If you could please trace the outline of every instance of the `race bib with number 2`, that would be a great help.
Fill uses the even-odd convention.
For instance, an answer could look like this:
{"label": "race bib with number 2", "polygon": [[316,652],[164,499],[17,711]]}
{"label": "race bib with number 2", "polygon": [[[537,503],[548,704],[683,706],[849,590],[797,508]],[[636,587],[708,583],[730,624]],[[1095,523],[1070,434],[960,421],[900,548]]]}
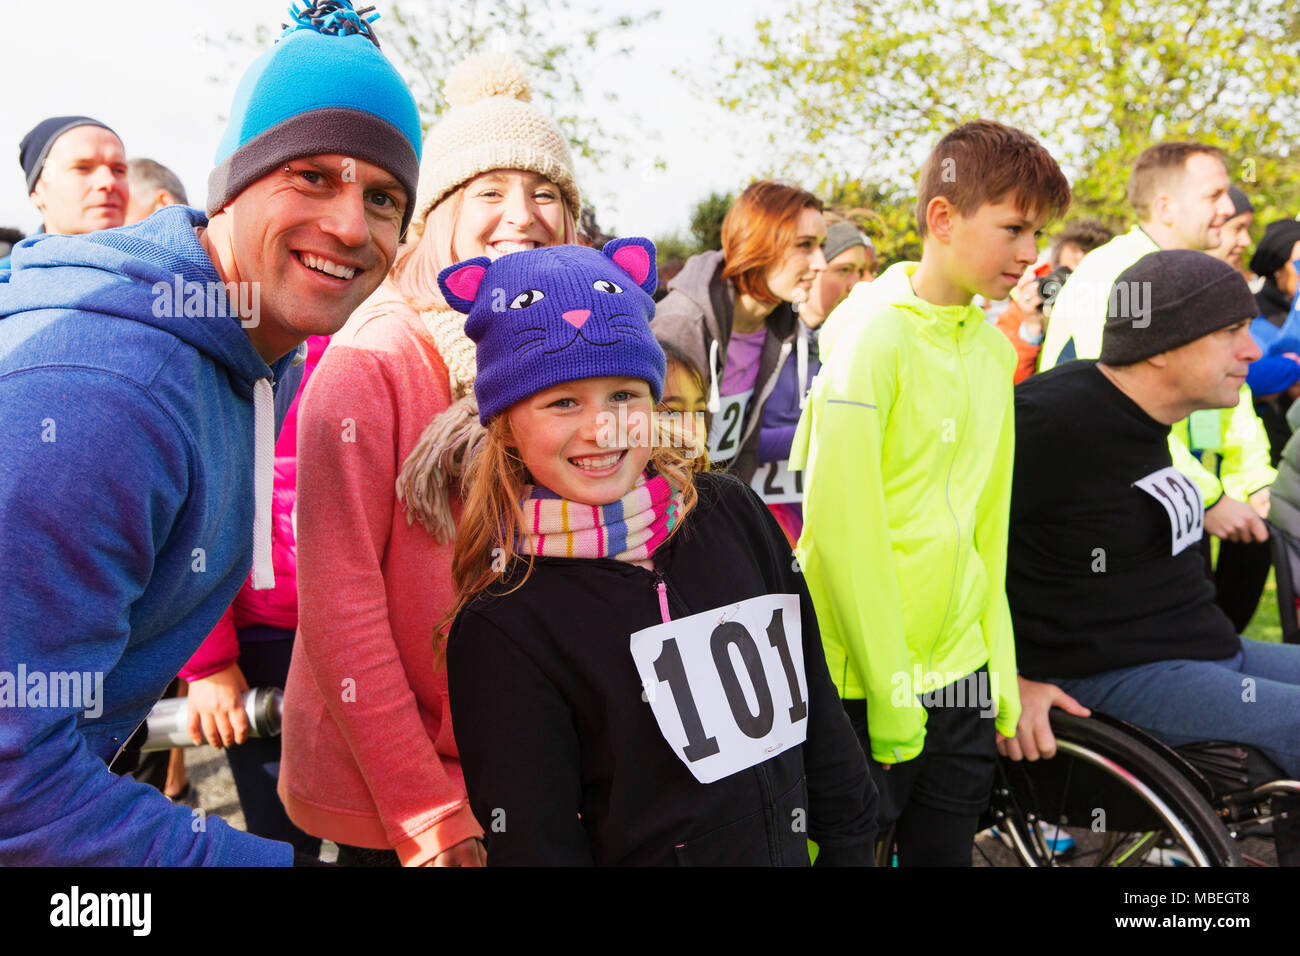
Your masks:
{"label": "race bib with number 2", "polygon": [[631,651],[648,700],[664,738],[700,783],[710,783],[761,763],[806,740],[808,704],[798,595],[776,594],[758,597],[647,628],[631,635]]}
{"label": "race bib with number 2", "polygon": [[709,460],[715,463],[728,461],[734,457],[739,450],[746,410],[753,393],[752,388],[743,392],[721,398],[719,411],[714,415],[708,441]]}
{"label": "race bib with number 2", "polygon": [[1165,510],[1170,523],[1173,555],[1177,554],[1201,540],[1204,526],[1204,504],[1198,488],[1192,480],[1173,467],[1165,467],[1138,480],[1134,484],[1157,500]]}
{"label": "race bib with number 2", "polygon": [[803,501],[803,471],[789,471],[788,459],[760,464],[751,480],[751,487],[766,504],[797,503]]}

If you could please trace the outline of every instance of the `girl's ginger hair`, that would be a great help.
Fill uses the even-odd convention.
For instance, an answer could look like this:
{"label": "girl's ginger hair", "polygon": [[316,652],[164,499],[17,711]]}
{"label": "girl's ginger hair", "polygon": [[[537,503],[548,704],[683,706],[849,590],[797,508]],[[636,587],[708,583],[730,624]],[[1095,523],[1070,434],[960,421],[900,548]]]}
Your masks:
{"label": "girl's ginger hair", "polygon": [[[445,642],[445,633],[458,613],[513,568],[515,561],[527,559],[527,567],[522,578],[505,595],[523,586],[532,572],[535,556],[516,553],[515,540],[526,522],[523,510],[524,487],[531,482],[523,462],[515,449],[507,415],[501,414],[491,421],[483,445],[469,466],[465,484],[469,487],[457,531],[452,562],[452,576],[459,598],[439,627],[439,646]],[[674,445],[672,418],[652,413],[650,433],[652,448],[649,464],[683,495],[678,521],[668,535],[669,539],[680,530],[699,499],[694,474],[707,470],[709,461],[698,446],[687,448]]]}

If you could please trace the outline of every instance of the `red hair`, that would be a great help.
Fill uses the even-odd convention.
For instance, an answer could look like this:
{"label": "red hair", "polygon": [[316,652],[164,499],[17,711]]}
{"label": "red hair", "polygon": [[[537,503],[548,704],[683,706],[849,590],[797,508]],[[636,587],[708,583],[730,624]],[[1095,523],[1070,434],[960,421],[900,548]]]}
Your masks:
{"label": "red hair", "polygon": [[774,305],[781,301],[767,285],[765,275],[769,268],[779,263],[796,239],[800,214],[806,207],[822,212],[823,204],[815,195],[795,185],[776,181],[758,181],[751,184],[728,210],[721,227],[721,239],[724,262],[723,277],[734,281],[738,294],[747,295],[765,304]]}

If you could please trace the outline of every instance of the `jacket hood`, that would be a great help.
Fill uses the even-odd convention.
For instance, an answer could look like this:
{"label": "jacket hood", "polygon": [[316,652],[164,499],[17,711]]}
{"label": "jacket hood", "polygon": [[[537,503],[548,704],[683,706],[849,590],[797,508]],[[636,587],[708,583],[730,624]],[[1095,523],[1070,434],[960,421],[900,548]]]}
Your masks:
{"label": "jacket hood", "polygon": [[714,304],[715,284],[730,291],[730,284],[721,281],[721,271],[723,267],[723,253],[719,250],[711,250],[693,256],[687,260],[680,272],[667,283],[667,292],[677,292],[688,298],[700,308],[704,315],[706,326],[712,338],[720,337],[719,320]]}
{"label": "jacket hood", "polygon": [[54,309],[105,313],[167,331],[228,369],[245,398],[251,393],[254,382],[273,374],[249,340],[217,272],[195,234],[195,228],[207,225],[207,218],[198,210],[174,204],[133,225],[79,236],[38,235],[15,248],[9,274],[0,272],[0,321],[19,312]]}

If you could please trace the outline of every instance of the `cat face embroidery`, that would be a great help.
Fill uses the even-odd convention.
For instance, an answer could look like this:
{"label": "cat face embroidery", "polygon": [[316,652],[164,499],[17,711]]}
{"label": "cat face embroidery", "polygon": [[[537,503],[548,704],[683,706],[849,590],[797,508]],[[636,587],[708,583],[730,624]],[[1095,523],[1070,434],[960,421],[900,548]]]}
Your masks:
{"label": "cat face embroidery", "polygon": [[468,315],[465,332],[481,348],[503,349],[526,361],[553,356],[559,358],[575,346],[612,347],[643,337],[655,307],[650,295],[657,287],[654,246],[650,241],[636,236],[609,241],[602,251],[576,246],[559,246],[509,254],[493,261],[481,256],[448,268],[439,275],[439,285],[449,306]]}

